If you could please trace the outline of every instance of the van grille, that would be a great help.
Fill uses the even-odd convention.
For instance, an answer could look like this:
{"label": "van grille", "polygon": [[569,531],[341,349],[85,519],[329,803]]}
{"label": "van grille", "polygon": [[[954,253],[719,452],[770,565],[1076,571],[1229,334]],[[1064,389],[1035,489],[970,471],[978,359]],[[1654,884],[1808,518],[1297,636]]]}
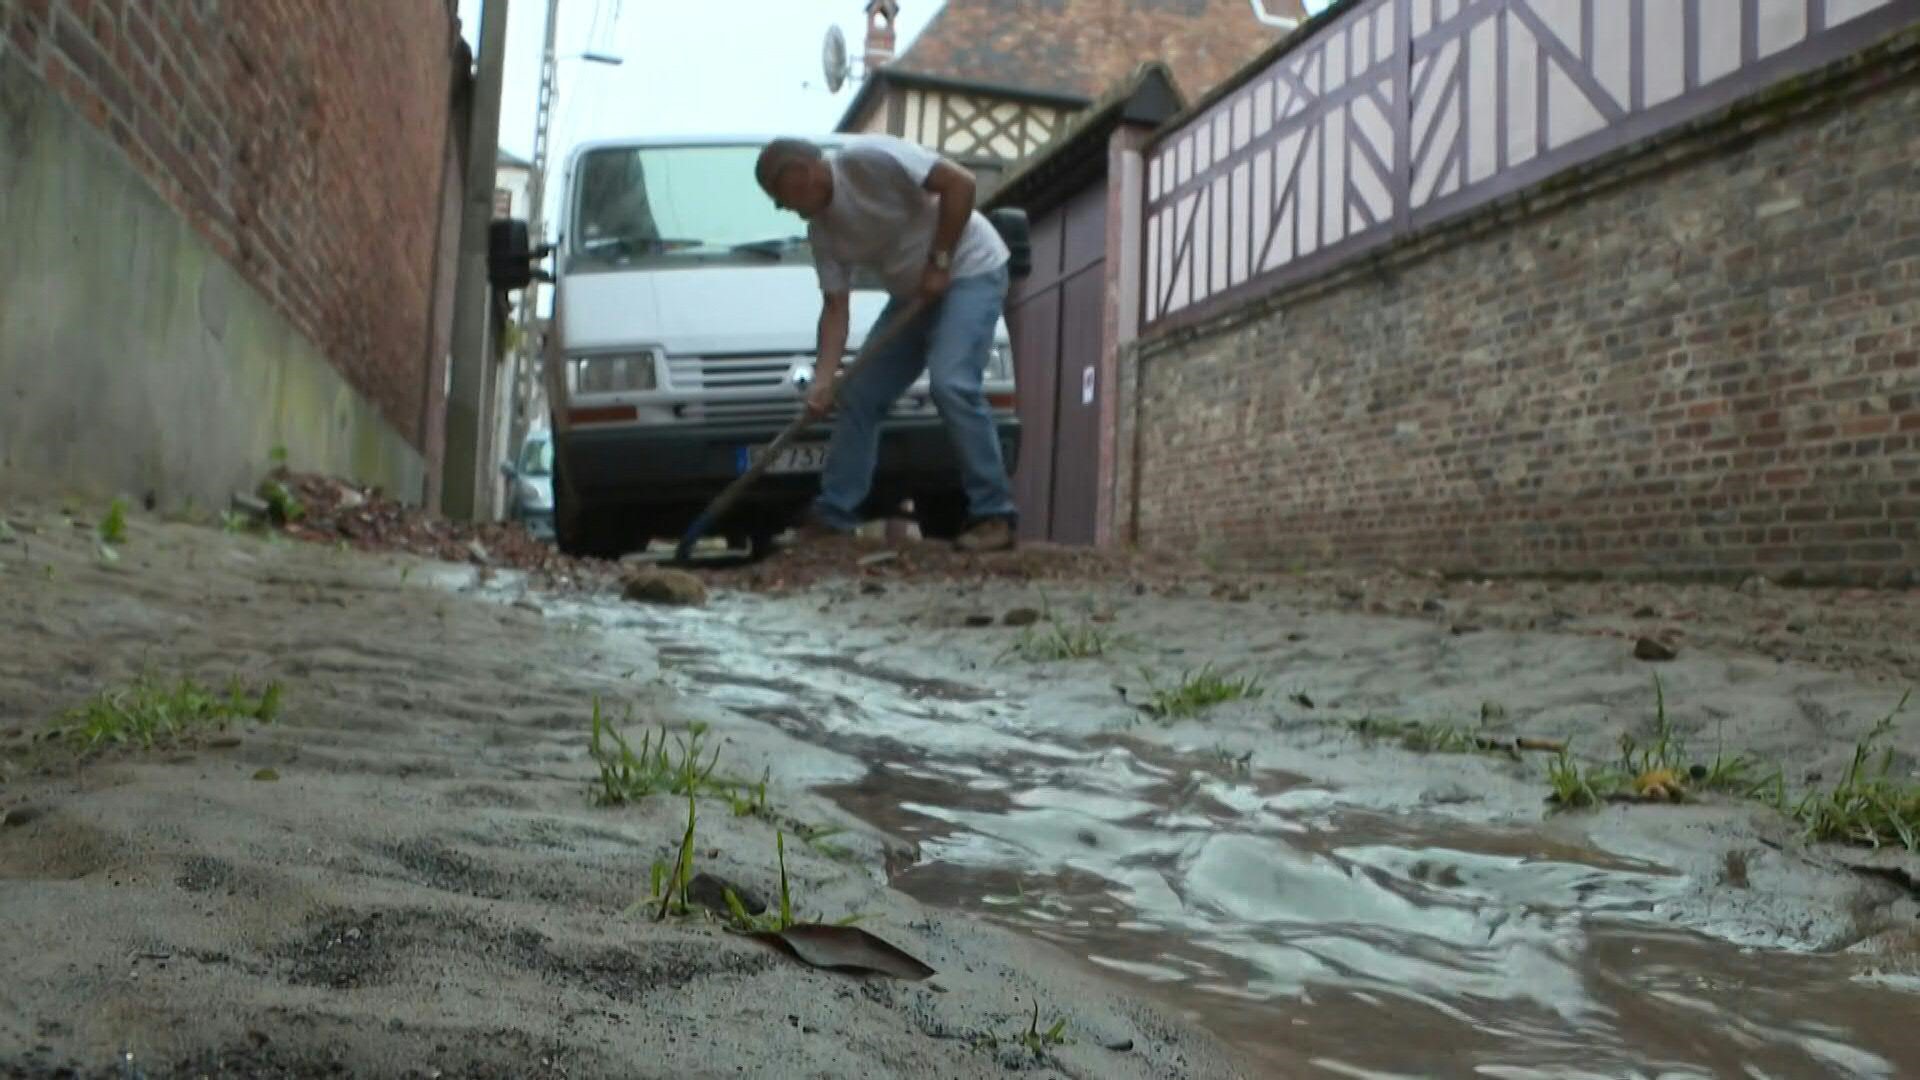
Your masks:
{"label": "van grille", "polygon": [[[679,409],[682,418],[721,422],[786,424],[801,408],[799,393],[787,379],[794,363],[811,359],[790,354],[773,356],[689,356],[669,358],[671,389],[677,394],[715,392],[715,399],[685,404]],[[909,416],[921,411],[925,403],[924,389],[917,386],[895,404],[891,416]]]}
{"label": "van grille", "polygon": [[732,356],[672,357],[668,364],[673,388],[677,391],[763,389],[777,391],[785,387],[787,374],[800,356]]}

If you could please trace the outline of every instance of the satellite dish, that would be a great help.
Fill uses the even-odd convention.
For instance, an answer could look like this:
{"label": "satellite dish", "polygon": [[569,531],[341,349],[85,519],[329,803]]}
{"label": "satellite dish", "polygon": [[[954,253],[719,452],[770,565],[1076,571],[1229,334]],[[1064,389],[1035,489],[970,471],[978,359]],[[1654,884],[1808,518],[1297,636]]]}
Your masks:
{"label": "satellite dish", "polygon": [[850,70],[845,38],[839,27],[835,25],[829,27],[824,40],[822,56],[823,72],[830,92],[838,92],[846,83]]}

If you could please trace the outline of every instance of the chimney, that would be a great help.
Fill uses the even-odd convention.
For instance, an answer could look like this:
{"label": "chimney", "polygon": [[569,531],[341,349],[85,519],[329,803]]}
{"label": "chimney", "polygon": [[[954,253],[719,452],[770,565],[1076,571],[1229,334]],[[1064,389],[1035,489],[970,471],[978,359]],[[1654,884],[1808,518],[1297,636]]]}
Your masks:
{"label": "chimney", "polygon": [[865,69],[870,73],[894,59],[896,42],[895,25],[900,5],[894,0],[869,0],[866,7],[868,20],[864,54]]}

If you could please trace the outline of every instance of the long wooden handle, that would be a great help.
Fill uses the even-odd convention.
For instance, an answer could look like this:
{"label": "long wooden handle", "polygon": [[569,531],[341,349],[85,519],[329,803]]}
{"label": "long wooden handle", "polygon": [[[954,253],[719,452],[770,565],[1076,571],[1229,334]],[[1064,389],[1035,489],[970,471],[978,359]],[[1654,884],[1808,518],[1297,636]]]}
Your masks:
{"label": "long wooden handle", "polygon": [[[781,451],[810,426],[814,420],[803,407],[802,412],[780,432],[755,462],[720,493],[703,513],[700,520],[707,525],[717,522],[739,497],[764,474]],[[832,399],[837,405],[840,389],[851,380],[864,363],[894,339],[919,317],[926,305],[923,300],[915,299],[893,321],[869,336],[843,374],[832,386]]]}

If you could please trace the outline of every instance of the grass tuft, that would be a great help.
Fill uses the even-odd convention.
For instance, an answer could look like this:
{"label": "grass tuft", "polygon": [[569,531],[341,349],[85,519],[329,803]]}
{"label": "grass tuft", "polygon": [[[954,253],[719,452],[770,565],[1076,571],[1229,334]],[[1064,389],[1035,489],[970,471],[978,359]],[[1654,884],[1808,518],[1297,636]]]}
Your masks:
{"label": "grass tuft", "polygon": [[108,745],[130,745],[144,748],[181,742],[206,732],[224,730],[230,722],[247,720],[271,724],[279,715],[282,685],[274,681],[253,692],[236,676],[222,694],[184,677],[170,684],[144,675],[127,688],[105,691],[86,703],[70,710],[53,726],[55,735],[82,752]]}
{"label": "grass tuft", "polygon": [[101,542],[107,545],[119,545],[125,543],[127,536],[127,519],[128,505],[124,498],[115,498],[111,503],[106,514],[98,525],[98,535]]}
{"label": "grass tuft", "polygon": [[1877,743],[1891,733],[1894,720],[1904,709],[1911,695],[1911,691],[1858,743],[1847,773],[1828,790],[1809,792],[1792,811],[1813,838],[1877,847],[1898,844],[1910,852],[1920,852],[1920,783],[1898,780],[1889,776],[1893,761],[1892,748],[1880,747],[1877,764],[1873,762]]}
{"label": "grass tuft", "polygon": [[1026,627],[1005,655],[1015,655],[1032,663],[1101,658],[1120,646],[1120,639],[1090,622],[1066,626]]}
{"label": "grass tuft", "polygon": [[1235,701],[1257,699],[1264,696],[1265,691],[1256,677],[1234,678],[1218,672],[1210,662],[1196,671],[1185,673],[1177,684],[1167,687],[1158,685],[1150,673],[1145,673],[1151,693],[1143,707],[1148,714],[1165,722],[1193,718],[1218,705]]}
{"label": "grass tuft", "polygon": [[[644,733],[641,747],[637,752],[620,732],[604,719],[600,698],[593,697],[589,752],[600,773],[593,797],[598,805],[614,805],[639,801],[657,794],[685,795],[712,794],[734,799],[738,791],[733,783],[714,776],[719,750],[715,748],[710,756],[704,754],[703,742],[708,728],[699,722],[690,726],[685,736],[670,736],[666,729]],[[764,782],[759,797],[764,805]]]}

